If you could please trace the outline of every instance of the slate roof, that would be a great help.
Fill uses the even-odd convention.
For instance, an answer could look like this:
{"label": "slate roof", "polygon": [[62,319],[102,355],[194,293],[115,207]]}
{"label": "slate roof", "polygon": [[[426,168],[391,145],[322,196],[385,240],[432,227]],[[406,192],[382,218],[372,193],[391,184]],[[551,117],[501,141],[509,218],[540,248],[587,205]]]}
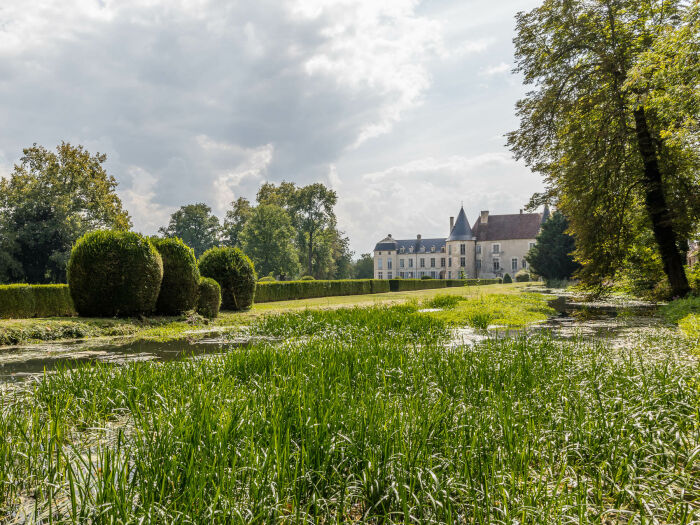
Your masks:
{"label": "slate roof", "polygon": [[[403,248],[405,253],[432,253],[430,248],[435,247],[435,253],[440,253],[445,244],[446,239],[444,238],[421,239],[420,242],[417,238],[406,240],[402,240],[388,239],[388,238],[379,242],[375,247],[375,251],[383,251],[396,250],[400,252],[401,248]],[[425,252],[421,252],[421,248],[425,248]],[[413,248],[413,252],[409,251],[412,246]]]}
{"label": "slate roof", "polygon": [[486,225],[482,223],[478,218],[472,229],[477,241],[490,241],[520,239],[534,239],[537,235],[540,229],[543,214],[537,213],[525,214],[489,215]]}
{"label": "slate roof", "polygon": [[463,206],[460,211],[448,238],[447,241],[473,240],[474,236],[463,208]]}

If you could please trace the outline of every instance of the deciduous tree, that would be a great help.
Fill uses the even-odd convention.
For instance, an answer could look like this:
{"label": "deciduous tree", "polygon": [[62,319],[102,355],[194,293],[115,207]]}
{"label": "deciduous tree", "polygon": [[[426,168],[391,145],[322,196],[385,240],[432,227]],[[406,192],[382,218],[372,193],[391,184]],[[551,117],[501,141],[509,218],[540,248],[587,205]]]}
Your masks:
{"label": "deciduous tree", "polygon": [[241,234],[242,248],[245,254],[252,260],[259,275],[267,275],[271,272],[275,275],[281,275],[294,276],[298,274],[299,264],[293,241],[295,233],[287,212],[279,206],[268,204],[261,204],[254,209]]}
{"label": "deciduous tree", "polygon": [[165,237],[178,237],[194,250],[195,254],[198,258],[207,250],[219,244],[220,223],[217,217],[213,215],[210,207],[202,202],[183,206],[171,215],[169,225],[159,229],[159,233]]}
{"label": "deciduous tree", "polygon": [[241,247],[241,235],[246,223],[253,213],[253,209],[247,198],[240,197],[231,203],[231,207],[226,213],[221,235],[223,244],[227,246],[236,247]]}

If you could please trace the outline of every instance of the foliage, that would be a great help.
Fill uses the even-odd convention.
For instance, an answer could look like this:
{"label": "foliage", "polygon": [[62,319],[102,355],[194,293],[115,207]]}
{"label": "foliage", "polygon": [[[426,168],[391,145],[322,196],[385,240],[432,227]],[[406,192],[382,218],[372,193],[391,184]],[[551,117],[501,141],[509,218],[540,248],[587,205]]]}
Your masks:
{"label": "foliage", "polygon": [[62,142],[54,152],[37,145],[24,149],[20,162],[8,179],[0,179],[0,282],[27,281],[33,283],[65,282],[67,263],[73,243],[84,234],[95,229],[107,228],[125,230],[131,226],[129,217],[116,193],[117,181],[104,170],[106,155],[99,153],[92,155],[82,147]]}
{"label": "foliage", "polygon": [[467,318],[467,324],[473,328],[481,330],[487,330],[492,320],[491,314],[487,312],[476,312],[471,314]]}
{"label": "foliage", "polygon": [[163,239],[153,238],[151,241],[160,254],[163,264],[163,277],[156,305],[156,312],[163,315],[177,315],[196,308],[200,276],[196,258],[193,250],[189,247],[179,238],[169,238]]}
{"label": "foliage", "polygon": [[313,276],[309,275],[305,275],[299,278],[301,279],[298,280],[306,281],[315,280],[315,278]]}
{"label": "foliage", "polygon": [[221,304],[222,295],[220,286],[214,279],[203,277],[199,279],[198,288],[197,313],[203,316],[211,319],[217,317]]}
{"label": "foliage", "polygon": [[509,284],[513,283],[513,280],[509,273],[505,273],[504,277],[503,275],[502,283],[505,284]]}
{"label": "foliage", "polygon": [[437,288],[456,287],[469,286],[486,285],[499,283],[500,279],[458,279],[446,280],[430,279],[426,280],[420,279],[392,279],[388,281],[392,292],[432,289]]}
{"label": "foliage", "polygon": [[531,280],[531,276],[529,270],[523,269],[522,269],[515,274],[515,281],[518,282],[528,282]]}
{"label": "foliage", "polygon": [[207,250],[202,256],[199,261],[200,272],[202,276],[214,279],[221,287],[223,309],[232,310],[243,310],[252,307],[255,294],[257,276],[252,262],[240,249],[229,247],[220,247]]}
{"label": "foliage", "polygon": [[517,106],[521,127],[509,135],[509,144],[515,155],[544,176],[547,189],[543,195],[535,195],[531,205],[553,200],[570,221],[570,229],[576,237],[576,258],[583,266],[578,275],[587,286],[601,286],[615,277],[639,231],[652,231],[663,260],[667,278],[678,294],[688,291],[678,243],[687,238],[700,216],[700,186],[697,182],[698,150],[681,146],[663,136],[670,115],[657,110],[651,100],[664,91],[668,94],[676,92],[665,85],[636,82],[634,69],[654,47],[659,37],[680,24],[683,0],[558,1],[546,0],[540,7],[517,16],[516,69],[533,88]]}
{"label": "foliage", "polygon": [[263,277],[258,280],[259,284],[261,282],[276,282],[277,280],[275,277],[271,276],[268,275],[268,276]]}
{"label": "foliage", "polygon": [[388,292],[389,288],[388,281],[370,280],[303,280],[298,281],[270,282],[259,282],[256,294],[256,302],[260,303],[265,302],[294,300],[321,297],[326,297],[352,295],[359,295]]}
{"label": "foliage", "polygon": [[694,341],[694,346],[696,350],[700,350],[700,314],[696,313],[697,314],[689,314],[683,318],[678,323],[678,327],[685,336]]}
{"label": "foliage", "polygon": [[222,244],[226,246],[237,247],[242,247],[241,234],[247,222],[251,217],[253,209],[249,201],[245,197],[240,197],[231,203],[231,207],[226,213],[221,233],[222,240]]}
{"label": "foliage", "polygon": [[359,258],[354,264],[353,273],[353,277],[357,279],[372,279],[374,276],[374,260],[372,254],[368,253],[363,253]]}
{"label": "foliage", "polygon": [[661,313],[668,322],[676,324],[685,317],[690,314],[700,315],[700,296],[687,296],[689,297],[674,300],[665,305],[660,308]]}
{"label": "foliage", "polygon": [[544,223],[536,238],[536,242],[525,257],[532,271],[546,279],[570,279],[572,275],[580,266],[573,258],[572,254],[575,249],[575,241],[573,237],[567,234],[568,222],[565,216],[558,209]]}
{"label": "foliage", "polygon": [[667,284],[660,255],[650,232],[642,231],[631,245],[619,272],[618,287],[626,292],[636,296],[651,299],[655,292],[662,283]]}
{"label": "foliage", "polygon": [[0,285],[0,318],[12,318],[16,319],[23,318],[71,316],[75,313],[68,286],[60,284],[48,285],[11,284],[13,285]]}
{"label": "foliage", "polygon": [[428,300],[424,301],[423,306],[427,308],[446,309],[452,309],[456,307],[458,303],[464,299],[463,297],[454,295],[448,295],[438,295]]}
{"label": "foliage", "polygon": [[287,276],[296,276],[299,270],[299,263],[293,241],[295,233],[288,215],[284,209],[276,205],[262,204],[253,209],[240,235],[242,249],[252,260],[259,274],[266,275],[270,273]]}
{"label": "foliage", "polygon": [[219,244],[219,231],[220,227],[218,218],[211,213],[211,208],[202,202],[183,206],[171,215],[169,225],[158,230],[160,234],[168,238],[180,238],[185,244],[193,249],[196,257],[200,257],[207,250]]}
{"label": "foliage", "polygon": [[107,317],[121,316],[122,317],[144,315],[152,312],[155,308],[163,275],[163,265],[161,257],[148,239],[131,232],[103,230],[89,233],[80,238],[72,249],[68,266],[68,280],[71,296],[77,312],[82,316]]}

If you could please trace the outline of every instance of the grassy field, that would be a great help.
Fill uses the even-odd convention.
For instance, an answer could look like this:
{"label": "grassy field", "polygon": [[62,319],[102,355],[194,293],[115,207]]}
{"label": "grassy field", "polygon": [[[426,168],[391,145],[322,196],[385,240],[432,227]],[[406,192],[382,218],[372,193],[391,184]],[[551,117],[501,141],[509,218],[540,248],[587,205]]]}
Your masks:
{"label": "grassy field", "polygon": [[[22,343],[103,337],[137,337],[145,339],[172,339],[192,337],[191,331],[232,328],[249,324],[262,315],[311,308],[337,308],[347,306],[368,306],[414,302],[418,304],[445,293],[445,289],[428,290],[367,295],[334,297],[256,304],[251,310],[244,312],[221,312],[220,316],[211,323],[205,324],[201,318],[188,320],[163,317],[155,317],[141,320],[133,319],[107,319],[67,318],[0,320],[0,345],[14,345]],[[525,302],[517,297],[531,286],[528,282],[515,284],[451,288],[449,294],[484,303],[490,295],[509,296],[506,300],[519,303],[519,309]],[[511,309],[512,323],[517,324],[518,313]],[[537,310],[540,301],[532,294],[529,298],[535,300]],[[542,314],[535,320],[543,320]]]}
{"label": "grassy field", "polygon": [[255,319],[251,328],[256,334],[279,338],[209,358],[165,363],[140,362],[121,367],[98,365],[63,371],[21,389],[4,392],[0,402],[0,521],[13,519],[24,513],[42,521],[81,523],[692,523],[700,519],[700,383],[700,367],[667,340],[665,348],[614,350],[603,344],[555,341],[546,336],[489,339],[472,347],[451,346],[447,320],[418,312],[415,304],[329,310],[317,309],[272,314]]}

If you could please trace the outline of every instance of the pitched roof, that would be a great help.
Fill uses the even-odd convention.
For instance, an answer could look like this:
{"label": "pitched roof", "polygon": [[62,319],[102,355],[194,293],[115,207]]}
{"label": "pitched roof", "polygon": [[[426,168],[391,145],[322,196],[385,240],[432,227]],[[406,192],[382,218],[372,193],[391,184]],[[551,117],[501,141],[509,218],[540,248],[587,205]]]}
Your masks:
{"label": "pitched roof", "polygon": [[478,218],[473,227],[473,231],[478,241],[489,241],[519,239],[534,239],[537,235],[541,226],[542,214],[538,213],[526,214],[489,215],[486,223],[482,223]]}
{"label": "pitched roof", "polygon": [[465,212],[462,206],[459,213],[456,221],[446,241],[473,240],[474,236],[471,228],[469,224]]}
{"label": "pitched roof", "polygon": [[[445,245],[445,238],[421,239],[413,238],[415,239],[403,240],[397,240],[391,239],[392,243],[384,242],[387,240],[380,241],[375,247],[374,251],[395,250],[400,251],[403,247],[404,253],[432,253],[430,248],[435,247],[435,253],[439,253]],[[424,252],[421,251],[421,247],[425,249]],[[412,247],[414,251],[410,251]]]}

